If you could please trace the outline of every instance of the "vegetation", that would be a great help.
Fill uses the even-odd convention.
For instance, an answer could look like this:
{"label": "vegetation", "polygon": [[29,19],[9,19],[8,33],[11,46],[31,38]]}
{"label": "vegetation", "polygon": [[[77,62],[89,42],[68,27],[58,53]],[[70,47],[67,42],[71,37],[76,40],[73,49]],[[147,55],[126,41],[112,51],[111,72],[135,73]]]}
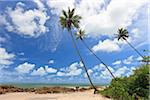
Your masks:
{"label": "vegetation", "polygon": [[80,59],[82,63],[88,78],[91,85],[95,90],[96,92],[97,90],[92,81],[88,72],[88,71],[87,67],[86,67],[82,57],[76,43],[72,33],[72,29],[75,28],[79,29],[77,28],[79,28],[79,24],[80,22],[81,16],[77,15],[75,15],[75,9],[71,9],[69,7],[67,12],[63,10],[62,11],[63,15],[61,16],[60,17],[60,23],[62,27],[62,28],[66,28],[70,33],[70,34],[74,48],[75,48]]}
{"label": "vegetation", "polygon": [[134,74],[128,77],[115,78],[117,79],[115,81],[114,78],[110,84],[111,85],[102,91],[100,91],[101,94],[107,97],[114,98],[112,99],[119,100],[148,100],[149,92],[149,82],[150,80],[149,75],[149,71],[150,65],[143,65],[138,68],[139,69],[134,70]]}

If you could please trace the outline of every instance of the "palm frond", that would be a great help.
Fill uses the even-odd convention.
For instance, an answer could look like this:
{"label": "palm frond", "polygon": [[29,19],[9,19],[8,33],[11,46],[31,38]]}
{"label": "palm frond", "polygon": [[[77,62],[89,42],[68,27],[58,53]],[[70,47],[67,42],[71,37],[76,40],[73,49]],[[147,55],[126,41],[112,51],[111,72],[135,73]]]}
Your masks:
{"label": "palm frond", "polygon": [[118,29],[117,33],[118,31],[118,40],[122,39],[125,40],[127,40],[125,39],[129,37],[127,29],[119,28],[121,29]]}
{"label": "palm frond", "polygon": [[68,17],[66,11],[62,10],[63,15],[67,18]]}
{"label": "palm frond", "polygon": [[72,27],[79,28],[79,25],[81,17],[78,15],[74,15],[75,9],[73,8],[74,9],[70,9],[68,6],[68,11],[67,12],[63,10],[62,9],[63,16],[60,16],[60,22],[63,28],[68,28],[66,29],[71,30]]}
{"label": "palm frond", "polygon": [[71,12],[69,14],[69,18],[72,18],[74,14],[75,9],[73,8]]}

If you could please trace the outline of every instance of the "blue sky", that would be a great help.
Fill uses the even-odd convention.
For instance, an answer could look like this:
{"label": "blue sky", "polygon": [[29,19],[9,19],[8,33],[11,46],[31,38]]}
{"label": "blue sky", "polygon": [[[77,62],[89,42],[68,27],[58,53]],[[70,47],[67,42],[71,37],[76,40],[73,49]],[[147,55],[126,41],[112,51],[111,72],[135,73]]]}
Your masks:
{"label": "blue sky", "polygon": [[[85,36],[85,40],[89,46],[109,67],[114,74],[114,75],[118,77],[131,75],[133,70],[139,66],[141,58],[137,54],[128,44],[123,41],[117,41],[116,36],[118,28],[123,27],[128,29],[129,33],[129,41],[144,55],[148,54],[142,50],[148,49],[148,37],[149,39],[148,30],[148,0],[94,0],[96,1],[88,0],[33,0],[29,1],[21,0],[12,1],[8,0],[5,1],[1,0],[0,3],[0,83],[7,82],[38,82],[57,83],[87,83],[88,81],[85,72],[73,46],[68,31],[62,29],[59,23],[59,17],[63,8],[65,11],[68,7],[72,8],[76,7],[76,13],[82,16],[80,27],[85,30],[86,34]],[[112,77],[107,70],[83,45],[80,40],[77,40],[78,46],[83,57],[91,77],[94,82],[103,84],[105,83],[109,83]]]}

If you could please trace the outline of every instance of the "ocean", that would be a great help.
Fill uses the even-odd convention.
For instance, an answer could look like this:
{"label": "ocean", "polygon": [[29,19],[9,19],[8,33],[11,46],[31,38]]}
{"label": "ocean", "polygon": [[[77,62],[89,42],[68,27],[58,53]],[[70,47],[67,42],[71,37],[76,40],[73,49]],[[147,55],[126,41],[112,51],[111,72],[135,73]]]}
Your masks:
{"label": "ocean", "polygon": [[[83,87],[87,87],[91,85],[87,84],[81,84],[83,83],[79,84],[66,83],[68,84],[64,83],[66,84],[56,83],[51,84],[53,83],[0,83],[0,85],[10,85],[21,88],[35,88],[48,87],[77,87],[75,86]],[[105,86],[108,84],[94,84],[97,86]]]}

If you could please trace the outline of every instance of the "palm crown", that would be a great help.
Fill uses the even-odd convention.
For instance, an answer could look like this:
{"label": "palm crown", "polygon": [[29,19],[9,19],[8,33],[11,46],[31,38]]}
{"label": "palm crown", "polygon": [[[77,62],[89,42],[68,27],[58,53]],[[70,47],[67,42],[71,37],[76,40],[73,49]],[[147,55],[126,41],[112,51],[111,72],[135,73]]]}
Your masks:
{"label": "palm crown", "polygon": [[126,29],[121,28],[119,29],[118,30],[118,40],[122,39],[123,40],[127,40],[125,39],[129,37],[128,32]]}
{"label": "palm crown", "polygon": [[76,34],[75,32],[76,38],[77,39],[79,39],[79,37],[82,41],[85,35],[85,31],[80,29],[79,30]]}
{"label": "palm crown", "polygon": [[68,12],[67,12],[64,10],[62,10],[63,15],[61,16],[60,17],[60,21],[62,28],[68,28],[66,29],[71,30],[72,27],[79,28],[79,24],[80,22],[81,16],[73,14],[75,13],[75,9],[74,8],[72,9],[68,8]]}

